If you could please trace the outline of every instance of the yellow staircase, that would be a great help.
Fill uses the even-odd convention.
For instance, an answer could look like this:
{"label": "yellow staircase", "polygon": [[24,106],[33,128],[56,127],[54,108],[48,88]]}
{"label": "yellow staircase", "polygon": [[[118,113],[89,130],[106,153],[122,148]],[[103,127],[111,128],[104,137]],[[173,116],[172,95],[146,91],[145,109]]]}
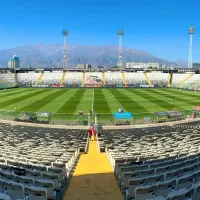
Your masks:
{"label": "yellow staircase", "polygon": [[144,75],[147,82],[150,87],[151,87],[151,81],[150,81],[146,72],[144,72]]}
{"label": "yellow staircase", "polygon": [[45,73],[41,73],[38,79],[35,84],[36,87],[41,80],[44,74]]}
{"label": "yellow staircase", "polygon": [[124,72],[122,72],[122,75],[123,85],[127,86],[127,84]]}
{"label": "yellow staircase", "polygon": [[99,153],[97,146],[97,141],[90,141],[89,145],[88,154],[82,154],[77,165],[72,178],[69,184],[67,191],[65,192],[63,200],[123,200],[123,197],[118,186],[111,167],[108,161],[107,157],[105,153]]}
{"label": "yellow staircase", "polygon": [[177,83],[177,87],[178,87],[191,78],[194,74],[190,74],[190,75],[183,80],[183,81],[178,84]]}
{"label": "yellow staircase", "polygon": [[64,83],[65,77],[67,73],[68,72],[63,72],[62,77],[60,83],[62,85]]}
{"label": "yellow staircase", "polygon": [[105,74],[106,73],[102,72],[102,77],[103,85],[105,86],[106,85],[105,80]]}
{"label": "yellow staircase", "polygon": [[85,72],[83,72],[82,78],[82,82],[81,87],[84,87],[85,79]]}
{"label": "yellow staircase", "polygon": [[172,77],[171,73],[168,73],[168,87],[171,87],[170,81],[171,79],[171,75]]}

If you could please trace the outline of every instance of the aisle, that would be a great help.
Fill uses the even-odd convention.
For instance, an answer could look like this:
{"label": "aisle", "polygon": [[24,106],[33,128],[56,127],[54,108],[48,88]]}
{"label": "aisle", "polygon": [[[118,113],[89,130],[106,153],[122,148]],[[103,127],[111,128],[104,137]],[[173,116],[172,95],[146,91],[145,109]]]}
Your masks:
{"label": "aisle", "polygon": [[122,200],[123,198],[119,188],[118,187],[113,173],[107,157],[105,153],[99,153],[97,147],[97,141],[90,141],[89,147],[88,154],[82,154],[77,165],[69,186],[64,196],[63,200]]}

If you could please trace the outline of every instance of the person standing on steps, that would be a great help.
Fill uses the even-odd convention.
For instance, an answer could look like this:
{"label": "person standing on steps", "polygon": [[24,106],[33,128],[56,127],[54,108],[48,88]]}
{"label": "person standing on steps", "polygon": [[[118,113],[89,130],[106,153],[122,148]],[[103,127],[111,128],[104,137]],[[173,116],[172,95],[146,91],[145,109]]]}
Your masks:
{"label": "person standing on steps", "polygon": [[92,138],[92,130],[91,127],[88,131],[88,136],[91,142]]}
{"label": "person standing on steps", "polygon": [[96,141],[96,136],[98,133],[98,129],[96,124],[93,124],[93,130],[94,138]]}

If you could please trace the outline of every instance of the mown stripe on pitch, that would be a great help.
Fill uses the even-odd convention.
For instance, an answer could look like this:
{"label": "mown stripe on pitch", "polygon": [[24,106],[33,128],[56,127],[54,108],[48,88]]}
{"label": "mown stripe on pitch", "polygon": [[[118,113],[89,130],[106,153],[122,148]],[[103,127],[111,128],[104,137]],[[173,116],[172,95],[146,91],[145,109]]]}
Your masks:
{"label": "mown stripe on pitch", "polygon": [[71,96],[69,100],[68,98],[68,102],[67,100],[64,105],[56,112],[58,113],[73,113],[75,112],[77,107],[80,102],[83,95],[86,89],[79,89],[72,97]]}
{"label": "mown stripe on pitch", "polygon": [[93,110],[98,113],[111,113],[111,111],[108,105],[108,103],[101,89],[96,89],[94,93],[94,105]]}
{"label": "mown stripe on pitch", "polygon": [[191,93],[187,91],[188,92],[184,91],[184,92],[176,90],[176,91],[172,89],[171,90],[167,90],[168,93],[169,91],[169,93],[177,95],[177,94],[181,96],[184,96],[186,98],[189,96],[190,97],[198,99],[200,96],[198,92],[197,92],[195,96],[195,94],[191,94]]}
{"label": "mown stripe on pitch", "polygon": [[135,101],[131,98],[127,96],[115,89],[110,89],[109,91],[113,94],[116,99],[120,102],[127,111],[131,111],[133,113],[149,113],[149,111],[147,110],[142,106]]}
{"label": "mown stripe on pitch", "polygon": [[163,97],[164,99],[165,97],[169,98],[182,102],[187,103],[185,104],[196,105],[197,103],[197,101],[189,99],[185,99],[180,97],[174,96],[167,93],[165,93],[152,89],[152,91],[151,89],[152,93],[157,94]]}
{"label": "mown stripe on pitch", "polygon": [[41,98],[38,100],[37,100],[31,104],[28,105],[19,109],[22,111],[36,111],[38,110],[49,103],[56,98],[65,92],[67,91],[62,89],[60,90],[59,88],[59,90],[42,98]]}
{"label": "mown stripe on pitch", "polygon": [[137,92],[134,91],[136,90],[130,90],[126,89],[129,91],[131,91],[131,92],[136,94],[141,97],[146,99],[146,100],[151,102],[155,104],[156,105],[161,106],[159,107],[166,109],[164,110],[169,110],[174,108],[174,102],[172,103],[166,102],[168,101],[163,101],[158,98],[151,96],[151,94],[146,94],[151,92],[151,90],[149,89],[145,90],[145,89],[141,91],[137,90]]}
{"label": "mown stripe on pitch", "polygon": [[30,98],[37,95],[48,92],[50,90],[46,89],[41,89],[43,90],[39,89],[41,90],[37,90],[35,91],[34,89],[34,92],[28,94],[22,95],[19,97],[18,97],[8,100],[1,102],[0,103],[0,108],[6,107],[6,106],[17,103],[24,100],[28,98]]}
{"label": "mown stripe on pitch", "polygon": [[7,92],[7,91],[1,93],[0,91],[0,99],[5,98],[10,96],[14,96],[18,94],[19,93],[23,92],[23,91],[27,92],[28,91],[32,91],[30,90],[16,90],[18,89]]}

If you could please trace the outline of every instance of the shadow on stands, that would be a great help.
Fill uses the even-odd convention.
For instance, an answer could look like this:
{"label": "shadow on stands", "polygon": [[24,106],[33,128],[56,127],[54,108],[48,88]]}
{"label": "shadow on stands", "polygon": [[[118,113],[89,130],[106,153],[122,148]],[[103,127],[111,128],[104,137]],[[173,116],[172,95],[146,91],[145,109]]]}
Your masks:
{"label": "shadow on stands", "polygon": [[[122,193],[121,193],[119,188],[117,185],[116,180],[113,173],[97,173],[95,174],[89,174],[77,176],[73,176],[64,195],[63,200],[69,200],[67,199],[74,200],[79,200],[77,199],[84,200],[113,200],[122,200],[123,198]],[[90,166],[87,167],[90,168]]]}

